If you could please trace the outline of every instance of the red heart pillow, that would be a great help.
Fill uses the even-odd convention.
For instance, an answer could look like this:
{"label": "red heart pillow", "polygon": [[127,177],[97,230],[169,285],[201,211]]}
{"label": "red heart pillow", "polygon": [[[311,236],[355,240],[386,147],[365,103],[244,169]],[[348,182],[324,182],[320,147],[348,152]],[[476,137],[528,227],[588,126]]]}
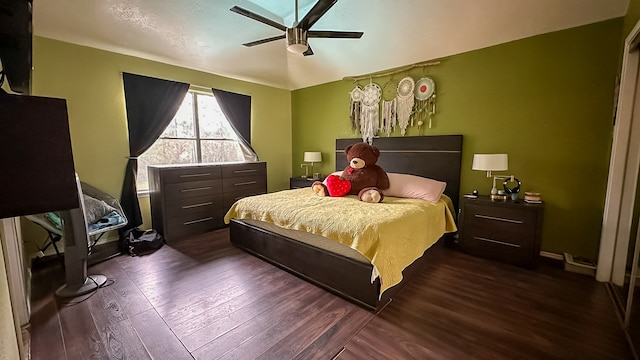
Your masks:
{"label": "red heart pillow", "polygon": [[337,175],[329,175],[325,181],[328,192],[331,197],[341,197],[347,195],[351,189],[351,184],[349,180],[343,179]]}

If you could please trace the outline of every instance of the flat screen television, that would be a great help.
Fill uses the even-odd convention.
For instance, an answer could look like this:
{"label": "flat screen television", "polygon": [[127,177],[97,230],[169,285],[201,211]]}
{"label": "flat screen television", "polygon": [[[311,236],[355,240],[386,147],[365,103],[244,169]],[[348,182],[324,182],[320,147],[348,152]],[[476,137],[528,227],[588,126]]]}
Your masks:
{"label": "flat screen television", "polygon": [[0,0],[0,60],[3,74],[8,83],[11,90],[18,93],[29,94],[30,90],[32,59],[32,0]]}

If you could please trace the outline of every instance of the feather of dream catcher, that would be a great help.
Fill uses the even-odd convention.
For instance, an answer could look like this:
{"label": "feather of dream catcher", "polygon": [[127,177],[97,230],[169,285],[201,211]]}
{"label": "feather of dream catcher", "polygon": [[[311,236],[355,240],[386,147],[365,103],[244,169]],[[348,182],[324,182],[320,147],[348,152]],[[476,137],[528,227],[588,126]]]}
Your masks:
{"label": "feather of dream catcher", "polygon": [[428,127],[431,128],[433,115],[436,113],[436,103],[435,82],[429,77],[424,77],[416,82],[415,91],[415,97],[416,101],[415,108],[412,119],[418,120],[419,130],[422,131],[421,127],[427,119],[428,121]]}
{"label": "feather of dream catcher", "polygon": [[360,86],[356,86],[350,93],[350,122],[352,130],[357,130],[360,120],[361,109],[363,96],[363,91]]}
{"label": "feather of dream catcher", "polygon": [[378,131],[379,127],[379,105],[382,93],[382,89],[376,84],[371,82],[364,87],[360,118],[360,129],[363,141],[372,144],[374,137]]}
{"label": "feather of dream catcher", "polygon": [[396,109],[398,125],[401,130],[401,135],[405,135],[407,126],[409,125],[409,120],[411,119],[412,109],[414,105],[414,92],[415,82],[409,75],[398,82],[396,101]]}

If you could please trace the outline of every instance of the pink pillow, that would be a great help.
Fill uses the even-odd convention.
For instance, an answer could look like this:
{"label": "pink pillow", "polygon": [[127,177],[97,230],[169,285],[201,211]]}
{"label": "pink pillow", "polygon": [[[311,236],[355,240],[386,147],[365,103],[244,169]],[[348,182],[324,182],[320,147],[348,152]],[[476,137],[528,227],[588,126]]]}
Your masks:
{"label": "pink pillow", "polygon": [[422,199],[436,204],[440,199],[446,187],[446,183],[432,179],[407,174],[391,173],[387,173],[390,183],[390,187],[387,189],[382,191],[385,196]]}

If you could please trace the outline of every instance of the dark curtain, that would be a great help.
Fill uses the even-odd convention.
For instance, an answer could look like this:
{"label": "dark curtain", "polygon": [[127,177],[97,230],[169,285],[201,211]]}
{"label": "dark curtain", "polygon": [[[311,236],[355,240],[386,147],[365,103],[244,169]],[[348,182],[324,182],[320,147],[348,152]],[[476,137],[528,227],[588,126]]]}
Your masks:
{"label": "dark curtain", "polygon": [[256,152],[250,145],[251,137],[251,97],[246,95],[239,94],[225,91],[213,88],[212,91],[222,111],[230,123],[232,127],[238,136],[243,148],[243,152],[246,160],[257,161],[258,159]]}
{"label": "dark curtain", "polygon": [[143,222],[137,195],[136,179],[137,175],[137,157],[143,154],[159,137],[178,111],[189,88],[189,84],[176,82],[127,73],[123,73],[123,77],[126,105],[129,136],[130,157],[126,167],[121,196],[121,205],[128,220],[127,229],[140,226]]}

